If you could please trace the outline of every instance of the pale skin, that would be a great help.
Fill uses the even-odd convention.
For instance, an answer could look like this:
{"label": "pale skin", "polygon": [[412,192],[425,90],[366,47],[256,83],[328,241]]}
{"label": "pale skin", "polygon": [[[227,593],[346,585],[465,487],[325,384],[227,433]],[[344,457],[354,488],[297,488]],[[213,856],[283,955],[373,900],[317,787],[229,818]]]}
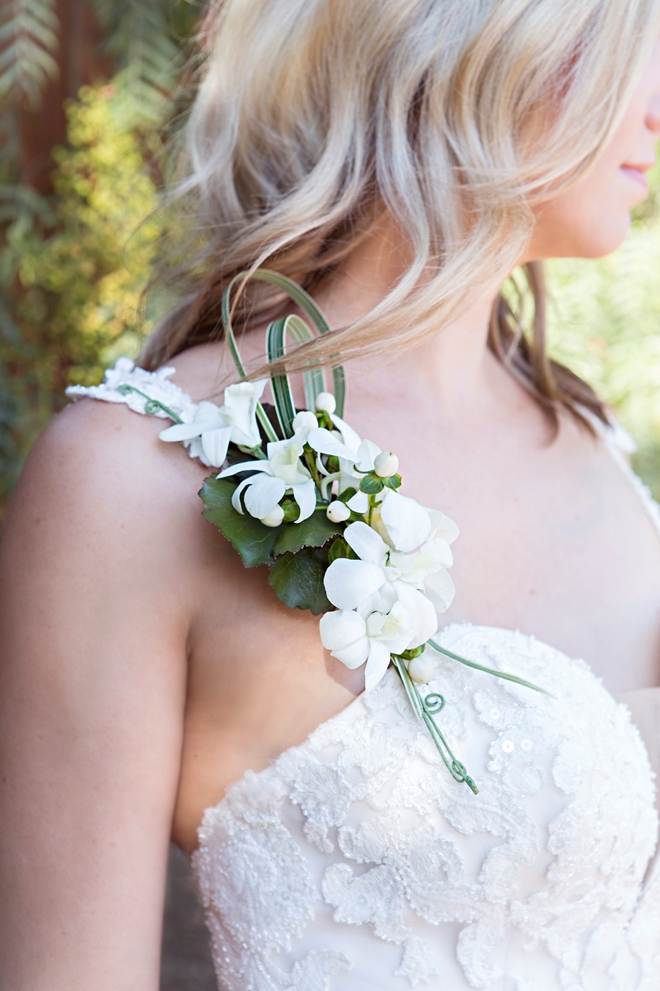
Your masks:
{"label": "pale skin", "polygon": [[[322,649],[315,617],[285,608],[270,592],[263,569],[245,570],[231,547],[201,516],[197,492],[207,472],[178,446],[159,442],[163,421],[136,416],[125,408],[86,400],[59,415],[35,446],[21,478],[2,542],[0,713],[2,828],[0,836],[0,991],[156,991],[166,852],[171,835],[187,852],[193,849],[202,812],[248,769],[257,771],[346,706],[362,689],[362,670],[349,672]],[[467,621],[521,630],[587,661],[614,693],[660,685],[660,543],[634,491],[603,447],[566,417],[553,444],[540,409],[485,348],[490,298],[485,297],[452,325],[390,365],[350,367],[347,418],[364,435],[398,454],[407,493],[455,518],[461,531],[452,572],[459,594],[443,622]],[[628,229],[630,209],[645,198],[642,174],[653,163],[660,130],[660,52],[657,48],[620,128],[590,176],[540,210],[527,258],[604,255],[617,247]],[[386,224],[350,261],[318,298],[334,326],[342,326],[370,309],[401,272]],[[197,400],[214,392],[230,365],[221,345],[197,347],[176,358],[176,381]],[[244,339],[248,355],[261,351],[261,333]]]}

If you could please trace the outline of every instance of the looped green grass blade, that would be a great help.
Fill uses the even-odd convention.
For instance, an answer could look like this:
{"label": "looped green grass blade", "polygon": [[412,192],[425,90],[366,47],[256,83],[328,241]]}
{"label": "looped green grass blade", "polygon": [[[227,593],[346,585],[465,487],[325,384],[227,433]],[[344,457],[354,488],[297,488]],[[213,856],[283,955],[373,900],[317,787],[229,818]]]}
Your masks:
{"label": "looped green grass blade", "polygon": [[[314,338],[306,322],[297,316],[292,315],[269,324],[266,335],[266,351],[269,363],[273,363],[285,355],[287,333],[297,346]],[[284,437],[294,436],[293,419],[295,415],[295,405],[288,375],[278,375],[270,378],[277,415]],[[316,395],[324,389],[325,383],[321,369],[304,373],[306,398],[309,409],[314,410]]]}
{"label": "looped green grass blade", "polygon": [[[308,293],[286,276],[268,269],[260,268],[252,272],[246,271],[240,273],[233,278],[224,292],[222,302],[222,322],[232,357],[239,373],[244,378],[246,374],[231,324],[231,293],[236,284],[251,278],[271,284],[289,296],[306,314],[319,334],[330,333],[330,327],[322,312]],[[306,401],[309,409],[314,409],[314,401],[319,392],[326,391],[325,378],[322,368],[312,368],[303,373]],[[333,384],[337,415],[343,418],[345,401],[345,375],[342,367],[338,365],[332,369]],[[271,440],[278,439],[269,435],[269,429],[260,414],[260,420]],[[263,418],[268,419],[262,409]],[[304,321],[298,319],[304,327]]]}

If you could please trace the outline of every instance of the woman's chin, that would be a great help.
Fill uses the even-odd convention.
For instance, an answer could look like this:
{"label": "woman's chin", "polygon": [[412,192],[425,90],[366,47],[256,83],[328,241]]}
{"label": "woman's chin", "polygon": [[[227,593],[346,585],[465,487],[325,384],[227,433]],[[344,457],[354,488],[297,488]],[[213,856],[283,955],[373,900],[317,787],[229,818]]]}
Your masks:
{"label": "woman's chin", "polygon": [[627,211],[617,216],[613,214],[607,217],[607,224],[594,224],[589,231],[583,231],[570,242],[563,245],[562,250],[550,255],[554,257],[596,259],[605,257],[616,251],[624,242],[629,232],[631,225],[631,214]]}

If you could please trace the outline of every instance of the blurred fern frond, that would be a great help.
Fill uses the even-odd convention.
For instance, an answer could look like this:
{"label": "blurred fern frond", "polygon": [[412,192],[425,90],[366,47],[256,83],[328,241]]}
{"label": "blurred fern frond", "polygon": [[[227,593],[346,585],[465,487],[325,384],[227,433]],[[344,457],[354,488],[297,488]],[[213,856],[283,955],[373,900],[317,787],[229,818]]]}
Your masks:
{"label": "blurred fern frond", "polygon": [[59,46],[59,24],[55,8],[57,0],[2,0],[0,7],[0,98],[10,98],[17,101],[23,101],[32,108],[37,107],[43,90],[50,80],[57,77],[59,70],[55,54]]}
{"label": "blurred fern frond", "polygon": [[174,36],[171,14],[173,3],[169,0],[92,0],[96,16],[106,34],[104,49],[112,58],[116,71],[113,83],[117,90],[115,109],[126,128],[144,125],[153,127],[161,124],[182,63],[181,51]]}

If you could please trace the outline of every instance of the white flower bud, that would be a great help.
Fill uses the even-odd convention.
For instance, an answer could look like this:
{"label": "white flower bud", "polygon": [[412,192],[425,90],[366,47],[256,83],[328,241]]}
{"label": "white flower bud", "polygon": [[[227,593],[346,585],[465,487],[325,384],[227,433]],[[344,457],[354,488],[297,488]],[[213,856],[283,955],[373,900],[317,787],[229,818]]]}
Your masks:
{"label": "white flower bud", "polygon": [[293,420],[293,427],[295,431],[302,430],[310,430],[315,429],[318,425],[317,419],[313,412],[306,410],[297,413]]}
{"label": "white flower bud", "polygon": [[261,523],[269,527],[276,527],[284,520],[284,509],[278,504],[265,517],[260,519]]}
{"label": "white flower bud", "polygon": [[425,684],[429,682],[433,678],[434,670],[433,664],[430,658],[423,654],[414,658],[409,662],[408,669],[409,674],[412,680],[418,683]]}
{"label": "white flower bud", "polygon": [[398,473],[399,463],[397,456],[391,453],[382,452],[375,457],[374,464],[374,470],[377,475],[382,478],[386,478]]}
{"label": "white flower bud", "polygon": [[324,411],[330,414],[334,413],[336,409],[336,401],[333,395],[327,392],[322,392],[317,395],[315,402],[316,410],[319,411]]}
{"label": "white flower bud", "polygon": [[335,500],[328,505],[326,512],[327,518],[334,523],[340,523],[346,521],[351,516],[351,511],[345,503],[339,500]]}

